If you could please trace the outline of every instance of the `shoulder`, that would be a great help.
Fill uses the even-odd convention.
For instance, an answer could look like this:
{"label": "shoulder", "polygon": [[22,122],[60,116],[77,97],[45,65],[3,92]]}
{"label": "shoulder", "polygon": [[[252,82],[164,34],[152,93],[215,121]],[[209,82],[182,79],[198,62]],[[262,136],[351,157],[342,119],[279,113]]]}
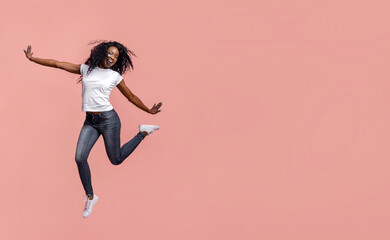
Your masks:
{"label": "shoulder", "polygon": [[123,78],[121,74],[116,71],[112,70],[114,73],[113,73],[115,84],[116,85],[117,85],[121,82]]}
{"label": "shoulder", "polygon": [[110,69],[113,75],[117,78],[122,78],[122,75],[118,72],[114,70]]}
{"label": "shoulder", "polygon": [[119,75],[120,75],[120,73],[112,69],[110,69],[114,74]]}
{"label": "shoulder", "polygon": [[84,67],[89,67],[89,65],[82,63],[81,66]]}
{"label": "shoulder", "polygon": [[80,71],[81,75],[84,75],[86,71],[86,69],[88,69],[85,64],[81,64],[80,67]]}
{"label": "shoulder", "polygon": [[83,64],[81,64],[80,67],[81,70],[86,69],[90,68],[89,67],[89,65]]}

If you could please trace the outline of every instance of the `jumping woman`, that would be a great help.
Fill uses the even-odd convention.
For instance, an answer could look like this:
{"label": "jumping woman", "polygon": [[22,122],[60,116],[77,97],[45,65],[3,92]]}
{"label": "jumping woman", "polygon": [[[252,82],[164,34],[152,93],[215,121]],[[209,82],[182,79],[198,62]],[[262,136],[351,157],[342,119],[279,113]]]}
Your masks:
{"label": "jumping woman", "polygon": [[129,54],[135,56],[135,54],[120,43],[113,41],[109,42],[105,41],[100,43],[93,48],[89,57],[84,64],[75,64],[49,59],[44,59],[33,57],[30,44],[24,52],[29,61],[46,66],[62,69],[68,72],[81,75],[79,82],[82,82],[82,111],[86,111],[86,117],[79,136],[76,149],[75,159],[78,169],[80,178],[85,192],[87,196],[83,213],[83,217],[88,217],[99,198],[94,194],[91,182],[91,174],[87,159],[92,148],[100,136],[103,135],[106,152],[111,163],[115,165],[121,164],[135,149],[146,136],[159,129],[159,126],[153,125],[139,125],[139,131],[137,135],[121,147],[120,138],[121,123],[118,115],[109,101],[109,96],[115,85],[125,97],[133,104],[145,112],[152,114],[157,114],[162,104],[161,102],[149,109],[137,96],[132,93],[126,85],[122,76],[129,68],[134,69],[132,61]]}

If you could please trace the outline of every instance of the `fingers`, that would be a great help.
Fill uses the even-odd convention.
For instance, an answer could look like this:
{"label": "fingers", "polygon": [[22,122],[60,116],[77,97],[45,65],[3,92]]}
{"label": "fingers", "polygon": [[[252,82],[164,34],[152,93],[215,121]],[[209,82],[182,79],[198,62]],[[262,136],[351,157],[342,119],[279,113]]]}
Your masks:
{"label": "fingers", "polygon": [[26,58],[29,58],[29,55],[26,50],[23,50],[25,54]]}
{"label": "fingers", "polygon": [[159,109],[162,105],[162,102],[158,103],[156,106],[156,110],[155,114],[156,114],[162,111]]}
{"label": "fingers", "polygon": [[31,53],[31,45],[28,45],[27,50],[28,51],[24,50],[26,54],[27,54]]}
{"label": "fingers", "polygon": [[155,103],[152,108],[154,108],[158,109],[162,106],[162,102],[158,103],[157,106]]}
{"label": "fingers", "polygon": [[152,114],[158,114],[156,113],[160,112],[162,111],[158,109],[162,106],[162,102],[160,102],[156,105],[155,103],[151,109],[152,110]]}
{"label": "fingers", "polygon": [[162,105],[162,102],[161,102],[156,105],[155,103],[155,106],[158,110]]}
{"label": "fingers", "polygon": [[29,57],[29,54],[31,56],[32,55],[31,50],[31,45],[28,45],[27,50],[24,50],[23,48],[24,54],[25,52],[26,57]]}

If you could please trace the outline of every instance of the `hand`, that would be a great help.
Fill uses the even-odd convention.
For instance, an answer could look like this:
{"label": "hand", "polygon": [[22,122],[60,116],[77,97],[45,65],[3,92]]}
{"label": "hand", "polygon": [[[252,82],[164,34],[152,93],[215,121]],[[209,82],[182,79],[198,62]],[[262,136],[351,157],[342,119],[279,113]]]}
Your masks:
{"label": "hand", "polygon": [[149,112],[152,114],[156,114],[162,110],[160,110],[158,109],[162,106],[162,102],[161,102],[156,105],[155,103],[153,106],[150,110]]}
{"label": "hand", "polygon": [[32,57],[33,52],[32,54],[31,49],[31,45],[28,45],[27,50],[24,50],[24,52],[26,56],[26,59],[27,57],[30,61]]}

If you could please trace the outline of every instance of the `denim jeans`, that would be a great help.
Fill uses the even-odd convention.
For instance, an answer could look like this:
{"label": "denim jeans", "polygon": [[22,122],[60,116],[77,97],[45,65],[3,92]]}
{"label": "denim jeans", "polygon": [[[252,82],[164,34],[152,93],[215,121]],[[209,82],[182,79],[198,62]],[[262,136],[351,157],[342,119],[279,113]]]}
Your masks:
{"label": "denim jeans", "polygon": [[109,159],[113,165],[119,165],[128,157],[145,137],[143,133],[139,132],[136,136],[126,143],[120,148],[120,135],[121,123],[118,115],[114,109],[98,114],[87,114],[78,139],[75,157],[81,181],[87,196],[93,196],[93,191],[91,181],[91,174],[87,159],[92,148],[102,133],[107,154]]}

